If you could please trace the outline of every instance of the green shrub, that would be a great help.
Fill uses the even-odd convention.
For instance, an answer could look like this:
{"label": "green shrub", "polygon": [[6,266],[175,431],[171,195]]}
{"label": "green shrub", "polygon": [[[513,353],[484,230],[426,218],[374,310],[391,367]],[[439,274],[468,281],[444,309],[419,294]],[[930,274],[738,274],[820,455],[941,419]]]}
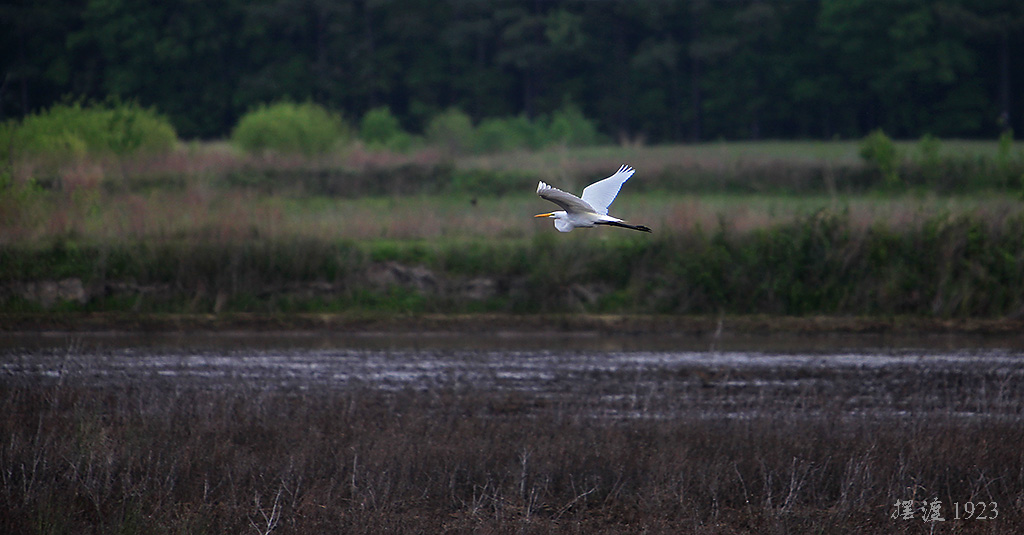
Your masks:
{"label": "green shrub", "polygon": [[550,119],[544,116],[531,119],[525,116],[486,118],[475,129],[470,117],[460,110],[453,108],[435,116],[430,122],[426,131],[427,142],[446,149],[450,154],[479,153],[493,153],[520,150],[536,150],[557,144],[565,146],[582,146],[593,145],[601,141],[601,137],[593,123],[575,105],[568,105],[554,113]]}
{"label": "green shrub", "polygon": [[252,153],[274,152],[284,154],[300,154],[308,156],[326,153],[337,147],[348,136],[348,129],[340,116],[316,104],[310,102],[299,104],[288,102],[279,102],[274,104],[261,106],[243,116],[233,131],[231,137],[233,143],[245,151]]}
{"label": "green shrub", "polygon": [[918,153],[915,163],[921,174],[921,180],[926,184],[935,184],[942,183],[945,179],[945,175],[950,166],[948,161],[941,156],[941,143],[938,138],[930,134],[925,134],[919,141],[917,145]]}
{"label": "green shrub", "polygon": [[1011,151],[1013,144],[1013,129],[1007,129],[1001,133],[998,141],[997,158],[997,163],[1002,166],[1005,166],[1011,158]]}
{"label": "green shrub", "polygon": [[883,178],[885,184],[890,187],[898,186],[900,182],[899,169],[902,157],[892,139],[887,136],[881,129],[876,129],[863,139],[861,144],[859,154],[867,162],[877,167]]}
{"label": "green shrub", "polygon": [[918,141],[918,148],[921,164],[925,166],[930,166],[937,165],[940,159],[941,145],[941,141],[936,137],[930,134],[926,134]]}
{"label": "green shrub", "polygon": [[177,142],[175,130],[167,120],[152,110],[144,108],[134,103],[112,103],[100,105],[84,105],[77,103],[59,104],[37,114],[31,115],[19,122],[9,121],[0,128],[0,145],[10,154],[16,157],[41,157],[61,159],[81,157],[88,155],[127,155],[139,153],[161,153],[173,149]]}
{"label": "green shrub", "polygon": [[520,150],[528,147],[528,140],[524,131],[513,124],[514,119],[498,118],[489,118],[482,121],[476,129],[473,146],[474,151],[480,153],[494,153],[506,151]]}
{"label": "green shrub", "polygon": [[585,146],[594,145],[600,142],[600,136],[594,123],[585,117],[579,108],[570,104],[555,112],[552,117],[549,128],[549,138],[552,142],[568,146]]}
{"label": "green shrub", "polygon": [[483,120],[478,130],[478,145],[483,152],[489,152],[503,150],[521,150],[525,149],[534,150],[541,149],[551,144],[551,135],[548,121],[543,117],[532,120],[522,115],[513,117]]}
{"label": "green shrub", "polygon": [[402,129],[401,124],[387,106],[370,109],[364,116],[360,124],[359,137],[368,147],[392,150],[403,152],[409,150],[413,143],[413,137]]}
{"label": "green shrub", "polygon": [[559,145],[576,147],[593,145],[601,142],[601,137],[592,121],[586,118],[577,107],[570,105],[555,112],[551,118],[539,117],[532,120],[524,116],[504,118],[491,118],[481,121],[475,132],[473,148],[476,152],[489,153],[513,150],[535,150],[554,145]]}
{"label": "green shrub", "polygon": [[439,146],[451,154],[463,154],[469,149],[474,133],[472,122],[469,116],[457,108],[451,108],[446,111],[435,116],[431,120],[426,130],[426,138],[429,143]]}

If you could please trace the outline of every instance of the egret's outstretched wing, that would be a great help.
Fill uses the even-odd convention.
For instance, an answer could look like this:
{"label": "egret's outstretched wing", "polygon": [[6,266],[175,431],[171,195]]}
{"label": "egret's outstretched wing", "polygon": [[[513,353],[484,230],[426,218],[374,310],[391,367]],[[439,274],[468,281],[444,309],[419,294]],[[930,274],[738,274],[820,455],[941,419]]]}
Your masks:
{"label": "egret's outstretched wing", "polygon": [[592,206],[594,211],[602,215],[607,215],[609,206],[613,202],[620,190],[622,184],[634,174],[635,170],[631,167],[627,165],[622,165],[618,171],[610,177],[594,183],[584,189],[582,195],[582,200]]}
{"label": "egret's outstretched wing", "polygon": [[541,181],[538,185],[537,193],[540,197],[552,202],[559,206],[568,213],[578,213],[595,212],[595,208],[583,200],[576,196],[553,187]]}

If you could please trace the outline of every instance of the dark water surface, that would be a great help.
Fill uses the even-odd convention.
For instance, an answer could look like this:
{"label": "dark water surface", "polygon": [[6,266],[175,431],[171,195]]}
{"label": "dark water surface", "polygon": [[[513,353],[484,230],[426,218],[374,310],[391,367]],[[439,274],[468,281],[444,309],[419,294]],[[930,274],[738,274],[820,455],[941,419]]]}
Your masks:
{"label": "dark water surface", "polygon": [[574,411],[599,418],[738,418],[775,413],[850,418],[885,418],[911,415],[1024,421],[1024,342],[1020,337],[813,335],[697,337],[677,336],[609,336],[592,333],[553,334],[379,333],[346,334],[262,332],[213,333],[44,333],[0,335],[0,384],[112,388],[283,390],[309,393],[341,389],[412,390],[435,396],[447,392],[477,391],[509,396],[542,410]]}

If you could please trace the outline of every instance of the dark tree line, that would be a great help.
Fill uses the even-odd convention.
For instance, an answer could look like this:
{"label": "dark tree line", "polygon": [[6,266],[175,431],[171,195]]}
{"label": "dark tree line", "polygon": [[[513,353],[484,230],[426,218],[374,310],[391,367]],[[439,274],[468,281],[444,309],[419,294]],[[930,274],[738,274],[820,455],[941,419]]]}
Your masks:
{"label": "dark tree line", "polygon": [[431,116],[450,107],[459,107],[475,118],[547,114],[570,103],[577,106],[608,135],[656,141],[857,136],[879,127],[894,136],[992,136],[1003,128],[1024,129],[1024,3],[1014,0],[440,0],[164,0],[7,0],[0,8],[0,118],[18,117],[67,98],[136,100],[167,115],[183,137],[224,137],[242,113],[261,103],[283,99],[312,100],[338,110],[354,120],[371,108],[388,105],[410,131],[421,129]]}

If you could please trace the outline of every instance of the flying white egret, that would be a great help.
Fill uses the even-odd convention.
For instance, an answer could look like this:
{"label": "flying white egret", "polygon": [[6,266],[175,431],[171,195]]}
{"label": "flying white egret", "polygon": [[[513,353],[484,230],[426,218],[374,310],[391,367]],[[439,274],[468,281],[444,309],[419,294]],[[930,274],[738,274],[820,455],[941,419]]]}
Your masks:
{"label": "flying white egret", "polygon": [[608,208],[616,197],[623,183],[633,175],[635,170],[627,165],[622,165],[616,174],[587,186],[580,197],[555,188],[541,181],[538,185],[537,194],[541,197],[556,204],[564,210],[535,215],[534,217],[553,218],[556,229],[561,232],[569,232],[578,227],[590,228],[596,225],[616,226],[651,233],[651,228],[641,225],[631,225],[620,219],[608,215]]}

